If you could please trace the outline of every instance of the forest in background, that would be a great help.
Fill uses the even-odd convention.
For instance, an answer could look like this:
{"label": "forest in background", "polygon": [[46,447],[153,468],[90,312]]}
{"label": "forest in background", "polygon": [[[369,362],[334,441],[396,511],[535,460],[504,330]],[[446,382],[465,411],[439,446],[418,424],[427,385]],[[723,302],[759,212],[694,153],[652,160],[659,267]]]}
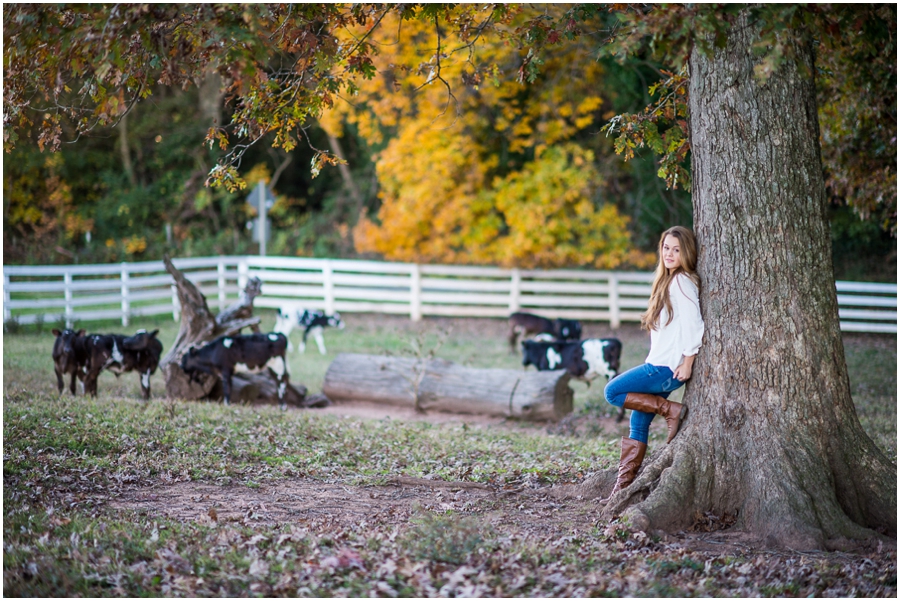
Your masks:
{"label": "forest in background", "polygon": [[[684,91],[660,84],[677,76],[641,52],[622,60],[599,52],[608,17],[597,13],[595,33],[562,40],[539,68],[522,76],[526,60],[500,38],[464,42],[424,20],[385,19],[370,38],[373,49],[369,75],[357,78],[356,95],[338,98],[316,123],[309,124],[291,151],[273,147],[274,133],[248,149],[238,170],[249,186],[265,180],[276,192],[268,254],[539,267],[650,268],[659,231],[675,223],[691,225],[691,199],[683,184],[671,189],[660,176],[659,154],[680,144],[676,122],[683,119]],[[36,133],[30,144],[21,139],[4,157],[4,263],[82,263],[155,260],[167,252],[179,257],[258,252],[248,227],[254,212],[245,201],[250,189],[235,191],[204,185],[222,151],[203,143],[211,126],[229,122],[235,108],[227,99],[220,76],[214,73],[181,89],[159,83],[115,125],[80,137],[63,126],[59,153],[43,149]],[[830,211],[836,276],[840,279],[896,281],[896,48],[883,42],[896,23],[896,8],[887,7],[885,31],[869,31],[849,50],[820,41],[818,84],[822,150],[831,199]],[[632,120],[642,137],[609,135],[603,128],[622,114],[640,117],[649,105],[666,114],[648,130]],[[346,160],[346,164],[320,167],[314,162],[320,149]],[[635,156],[626,162],[617,152],[628,143]],[[347,41],[359,33],[346,28]]]}

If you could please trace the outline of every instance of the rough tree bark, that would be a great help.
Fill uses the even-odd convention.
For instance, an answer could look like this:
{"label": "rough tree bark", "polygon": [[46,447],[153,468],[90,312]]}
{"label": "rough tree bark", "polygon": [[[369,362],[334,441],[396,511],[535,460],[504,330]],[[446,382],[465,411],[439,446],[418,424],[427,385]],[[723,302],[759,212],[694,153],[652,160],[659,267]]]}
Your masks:
{"label": "rough tree bark", "polygon": [[[732,30],[727,47],[708,57],[694,49],[690,59],[690,124],[692,145],[694,224],[700,250],[701,304],[707,330],[684,400],[691,412],[679,436],[647,463],[635,482],[615,497],[602,515],[608,518],[623,512],[641,527],[671,529],[688,526],[697,512],[738,513],[737,528],[751,532],[767,543],[798,549],[844,549],[883,533],[896,537],[896,467],[863,431],[852,402],[839,325],[820,151],[811,44],[797,43],[795,60],[786,60],[764,85],[753,77],[755,29],[745,15]],[[603,475],[595,483],[612,484]]]}
{"label": "rough tree bark", "polygon": [[[167,270],[174,278],[181,309],[180,329],[172,346],[160,362],[159,368],[165,377],[167,397],[176,399],[193,400],[208,398],[222,398],[221,383],[217,378],[203,374],[193,381],[180,368],[181,357],[193,346],[200,346],[221,336],[238,335],[243,328],[248,327],[258,332],[259,317],[252,317],[252,302],[261,290],[261,281],[257,278],[251,278],[238,301],[226,308],[215,318],[210,311],[205,296],[172,263],[167,255],[163,260]],[[233,395],[238,401],[268,403],[278,403],[277,392],[270,374],[264,372],[257,374],[242,373],[233,379]],[[306,387],[295,383],[288,385],[285,397],[287,404],[295,406],[306,406]]]}

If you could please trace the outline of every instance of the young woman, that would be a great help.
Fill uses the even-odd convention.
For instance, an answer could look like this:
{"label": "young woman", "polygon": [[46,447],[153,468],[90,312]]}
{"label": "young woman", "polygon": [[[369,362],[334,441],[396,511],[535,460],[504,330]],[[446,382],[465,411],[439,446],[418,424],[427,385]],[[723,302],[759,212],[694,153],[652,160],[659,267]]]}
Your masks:
{"label": "young woman", "polygon": [[651,349],[645,363],[613,378],[605,388],[606,400],[613,405],[632,409],[629,437],[622,437],[620,462],[617,480],[610,496],[600,502],[605,505],[613,495],[630,484],[634,479],[646,452],[650,423],[657,414],[665,417],[668,428],[667,444],[675,437],[687,412],[687,406],[667,400],[668,396],[683,385],[691,376],[694,359],[701,345],[704,328],[699,305],[699,279],[696,273],[697,247],[693,233],[687,228],[676,226],[665,231],[660,238],[658,254],[659,258],[647,312],[642,315],[642,328],[651,331]]}

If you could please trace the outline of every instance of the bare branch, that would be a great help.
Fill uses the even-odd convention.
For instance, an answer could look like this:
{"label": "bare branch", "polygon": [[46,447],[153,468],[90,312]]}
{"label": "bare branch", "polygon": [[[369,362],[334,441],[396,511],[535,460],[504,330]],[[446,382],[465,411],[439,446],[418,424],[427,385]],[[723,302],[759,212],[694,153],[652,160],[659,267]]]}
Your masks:
{"label": "bare branch", "polygon": [[381,15],[377,18],[375,23],[369,29],[362,38],[359,39],[357,44],[345,55],[349,57],[353,55],[357,50],[365,41],[375,30],[381,22],[387,15],[392,9],[392,6],[388,6],[382,11]]}
{"label": "bare branch", "polygon": [[435,65],[432,69],[426,81],[412,92],[416,93],[435,80],[441,81],[447,89],[447,101],[443,110],[431,123],[434,123],[446,114],[452,100],[457,108],[455,117],[452,123],[443,129],[449,129],[455,124],[460,115],[459,107],[460,103],[453,93],[451,85],[443,77],[441,73],[441,63],[442,39],[437,15],[434,17],[435,29],[437,37],[437,47],[435,55]]}
{"label": "bare branch", "polygon": [[[273,175],[269,184],[269,189],[273,190],[278,180],[284,171],[289,165],[292,161],[293,157],[289,154],[287,154],[282,161],[276,169]],[[272,150],[270,149],[270,155]]]}

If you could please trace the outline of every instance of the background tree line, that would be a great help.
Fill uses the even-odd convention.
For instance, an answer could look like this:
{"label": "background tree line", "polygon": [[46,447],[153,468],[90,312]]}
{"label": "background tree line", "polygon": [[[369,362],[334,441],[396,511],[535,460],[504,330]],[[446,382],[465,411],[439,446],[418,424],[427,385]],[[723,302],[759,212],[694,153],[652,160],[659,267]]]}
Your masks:
{"label": "background tree line", "polygon": [[[371,24],[350,23],[336,37],[347,44],[360,39],[371,45],[370,60],[352,95],[338,95],[289,152],[272,146],[279,133],[270,133],[246,151],[237,170],[249,185],[264,179],[276,191],[270,254],[551,267],[648,268],[659,231],[671,223],[691,224],[690,195],[657,174],[667,163],[684,171],[690,155],[665,156],[677,144],[684,90],[645,49],[622,60],[597,52],[612,17],[598,11],[578,24],[588,34],[559,39],[538,69],[527,71],[517,47],[500,36],[461,38],[458,29],[425,19],[404,20],[398,13],[387,14],[367,38],[364,33]],[[115,124],[79,136],[71,124],[60,122],[60,151],[50,154],[35,128],[32,143],[9,145],[4,167],[4,254],[6,263],[106,262],[159,259],[166,250],[180,256],[251,253],[257,249],[246,226],[253,213],[244,200],[248,191],[205,186],[207,175],[225,151],[203,143],[211,126],[227,124],[241,108],[229,99],[219,75],[213,72],[178,88],[159,82]],[[836,276],[843,279],[896,279],[896,50],[888,42],[897,8],[885,6],[883,31],[866,19],[867,32],[848,48],[820,40],[817,78],[823,157],[832,200],[830,211]],[[511,36],[535,15],[522,7],[494,25]],[[315,178],[309,167],[323,150],[347,163],[322,168]],[[603,130],[617,115],[630,115],[616,137]],[[660,119],[646,119],[647,106],[658,108]],[[5,67],[13,59],[5,32]],[[635,156],[625,163],[616,151]]]}

